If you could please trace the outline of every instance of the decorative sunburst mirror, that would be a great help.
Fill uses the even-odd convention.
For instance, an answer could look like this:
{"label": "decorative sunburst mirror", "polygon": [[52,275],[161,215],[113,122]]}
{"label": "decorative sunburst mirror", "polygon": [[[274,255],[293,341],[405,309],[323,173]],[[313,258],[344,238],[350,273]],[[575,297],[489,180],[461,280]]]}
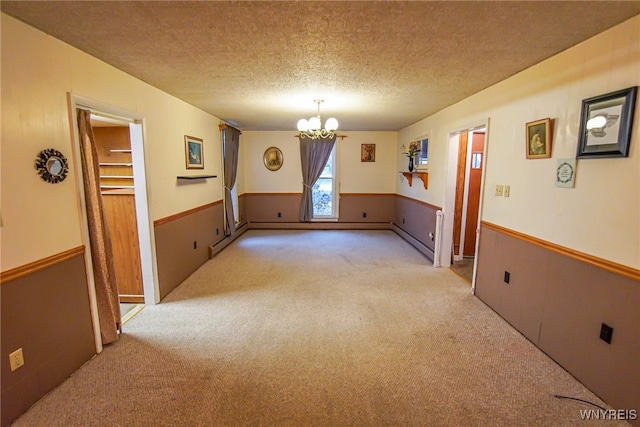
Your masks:
{"label": "decorative sunburst mirror", "polygon": [[64,181],[68,173],[68,162],[65,156],[57,150],[51,148],[43,150],[39,153],[35,161],[35,167],[38,173],[44,181],[54,184]]}

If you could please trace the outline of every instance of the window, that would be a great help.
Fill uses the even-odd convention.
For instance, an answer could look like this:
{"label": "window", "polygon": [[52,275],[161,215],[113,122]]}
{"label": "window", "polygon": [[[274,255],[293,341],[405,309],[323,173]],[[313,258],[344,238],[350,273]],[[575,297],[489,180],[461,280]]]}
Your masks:
{"label": "window", "polygon": [[417,169],[423,170],[427,169],[428,165],[428,145],[429,141],[428,137],[423,137],[418,139],[418,144],[420,151],[417,157]]}
{"label": "window", "polygon": [[337,180],[336,153],[337,141],[336,143],[322,173],[319,178],[313,186],[312,191],[313,219],[338,219],[337,198]]}

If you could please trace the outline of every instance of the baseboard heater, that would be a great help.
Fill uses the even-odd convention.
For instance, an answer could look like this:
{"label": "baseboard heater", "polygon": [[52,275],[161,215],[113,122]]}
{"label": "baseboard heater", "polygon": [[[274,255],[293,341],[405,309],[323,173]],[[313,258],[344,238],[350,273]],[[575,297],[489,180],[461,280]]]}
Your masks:
{"label": "baseboard heater", "polygon": [[413,246],[430,260],[433,261],[434,259],[434,250],[423,243],[412,235],[401,228],[395,224],[392,224],[392,230],[402,238],[406,241]]}
{"label": "baseboard heater", "polygon": [[298,230],[387,230],[391,229],[391,223],[387,222],[364,222],[360,223],[354,222],[320,221],[314,221],[310,222],[249,222],[249,229],[275,229]]}
{"label": "baseboard heater", "polygon": [[436,215],[435,240],[435,244],[433,262],[434,262],[433,267],[441,267],[440,256],[442,249],[442,236],[444,220],[444,212],[441,210],[436,211]]}
{"label": "baseboard heater", "polygon": [[211,259],[225,248],[237,238],[241,236],[245,232],[249,229],[248,225],[245,221],[241,226],[237,228],[235,233],[231,236],[227,236],[209,246],[209,259]]}

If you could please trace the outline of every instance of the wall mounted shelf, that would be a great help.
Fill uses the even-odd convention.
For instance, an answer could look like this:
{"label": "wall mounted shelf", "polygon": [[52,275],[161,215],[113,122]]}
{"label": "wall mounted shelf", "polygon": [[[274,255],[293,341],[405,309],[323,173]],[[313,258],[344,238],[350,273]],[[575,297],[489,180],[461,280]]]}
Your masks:
{"label": "wall mounted shelf", "polygon": [[215,175],[189,175],[187,176],[177,176],[178,179],[189,180],[205,179],[212,178],[217,178],[217,176]]}
{"label": "wall mounted shelf", "polygon": [[399,172],[406,178],[409,184],[409,186],[413,186],[412,185],[413,176],[416,175],[423,183],[425,189],[428,189],[428,172],[414,171],[412,172],[404,171]]}

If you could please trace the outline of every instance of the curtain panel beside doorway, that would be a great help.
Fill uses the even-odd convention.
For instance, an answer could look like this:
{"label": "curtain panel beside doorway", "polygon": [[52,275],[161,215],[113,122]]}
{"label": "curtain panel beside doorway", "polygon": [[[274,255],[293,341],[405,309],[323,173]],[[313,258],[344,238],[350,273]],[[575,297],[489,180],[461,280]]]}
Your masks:
{"label": "curtain panel beside doorway", "polygon": [[100,184],[99,164],[95,139],[90,121],[90,111],[82,109],[77,109],[78,124],[84,191],[90,242],[94,282],[102,343],[106,344],[116,341],[121,330],[121,318],[118,291],[114,266],[113,267],[112,246],[104,215]]}
{"label": "curtain panel beside doorway", "polygon": [[237,129],[230,126],[225,126],[222,130],[223,151],[224,173],[224,190],[225,212],[225,235],[232,235],[236,230],[236,223],[234,215],[233,199],[231,193],[236,181],[238,166],[239,144],[239,140],[241,132]]}

